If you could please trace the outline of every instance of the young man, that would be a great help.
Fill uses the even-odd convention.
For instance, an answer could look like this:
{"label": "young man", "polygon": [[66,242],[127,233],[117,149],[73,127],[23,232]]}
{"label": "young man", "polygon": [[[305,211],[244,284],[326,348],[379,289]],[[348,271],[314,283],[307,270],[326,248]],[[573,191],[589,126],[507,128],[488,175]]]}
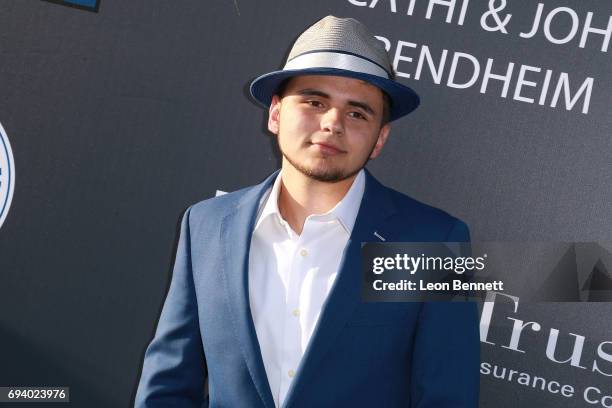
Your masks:
{"label": "young man", "polygon": [[471,303],[365,303],[361,301],[360,243],[370,241],[469,241],[468,229],[460,220],[381,185],[363,168],[368,160],[378,157],[389,135],[390,122],[416,109],[419,97],[410,89],[393,80],[391,64],[382,44],[358,21],[327,16],[305,31],[296,41],[284,69],[261,76],[250,85],[253,97],[269,108],[268,129],[276,135],[282,155],[282,167],[261,184],[190,206],[183,219],[172,280],[154,338],[147,350],[135,403],[137,407],[431,407],[477,407],[479,350],[476,305]]}

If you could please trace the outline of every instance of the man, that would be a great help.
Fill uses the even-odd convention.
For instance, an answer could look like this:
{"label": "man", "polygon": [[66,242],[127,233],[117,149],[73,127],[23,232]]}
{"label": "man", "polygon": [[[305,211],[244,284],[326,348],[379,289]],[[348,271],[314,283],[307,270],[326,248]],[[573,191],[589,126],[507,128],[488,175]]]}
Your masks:
{"label": "man", "polygon": [[269,108],[268,128],[277,138],[283,156],[281,170],[258,185],[190,206],[183,219],[172,280],[154,338],[147,349],[135,404],[140,407],[477,407],[479,350],[476,305],[469,303],[365,303],[361,301],[360,243],[370,241],[469,241],[468,229],[460,220],[381,185],[363,168],[368,160],[376,158],[389,138],[390,122],[414,110],[420,101],[412,90],[393,80],[389,58],[381,43],[358,21],[327,16],[305,31],[296,41],[284,69],[261,76],[250,85],[253,97]]}

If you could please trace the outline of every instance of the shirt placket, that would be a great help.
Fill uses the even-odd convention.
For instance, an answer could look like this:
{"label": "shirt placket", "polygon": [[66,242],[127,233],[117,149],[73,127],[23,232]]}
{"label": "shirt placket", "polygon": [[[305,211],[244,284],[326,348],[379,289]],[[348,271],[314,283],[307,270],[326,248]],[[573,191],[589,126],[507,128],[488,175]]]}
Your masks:
{"label": "shirt placket", "polygon": [[295,241],[291,262],[291,266],[288,272],[287,283],[287,297],[285,302],[283,343],[281,361],[281,369],[280,396],[279,401],[283,401],[297,373],[302,354],[301,347],[301,341],[302,331],[300,319],[302,312],[300,302],[300,296],[306,271],[308,271],[310,254],[305,239],[306,222],[304,228],[300,236],[294,235]]}

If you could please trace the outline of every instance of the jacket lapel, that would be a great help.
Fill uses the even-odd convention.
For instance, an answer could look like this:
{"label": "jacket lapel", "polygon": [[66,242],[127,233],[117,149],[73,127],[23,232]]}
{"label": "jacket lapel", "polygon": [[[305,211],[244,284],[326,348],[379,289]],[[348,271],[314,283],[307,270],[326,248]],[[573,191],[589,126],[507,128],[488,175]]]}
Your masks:
{"label": "jacket lapel", "polygon": [[224,218],[221,227],[221,240],[226,250],[223,274],[226,291],[226,297],[231,313],[231,323],[236,334],[250,375],[264,406],[270,408],[274,408],[274,403],[264,366],[250,308],[248,289],[248,270],[249,252],[252,233],[257,215],[261,198],[273,182],[278,172],[275,172],[262,183],[246,193],[235,208]]}
{"label": "jacket lapel", "polygon": [[321,362],[326,352],[344,326],[354,309],[361,301],[361,286],[362,278],[360,249],[362,242],[381,241],[375,234],[384,220],[396,212],[395,208],[386,188],[382,185],[366,170],[366,181],[364,194],[352,233],[345,249],[336,280],[323,307],[316,327],[301,362],[299,369],[285,401],[284,407],[290,407],[299,396],[303,394],[302,390],[311,376],[316,374],[317,368]]}

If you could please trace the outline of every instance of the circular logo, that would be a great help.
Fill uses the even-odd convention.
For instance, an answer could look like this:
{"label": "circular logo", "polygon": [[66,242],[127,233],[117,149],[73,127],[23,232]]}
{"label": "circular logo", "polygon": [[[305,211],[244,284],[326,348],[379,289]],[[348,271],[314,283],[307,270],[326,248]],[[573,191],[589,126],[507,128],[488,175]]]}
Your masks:
{"label": "circular logo", "polygon": [[12,152],[7,135],[0,122],[0,227],[1,227],[8,213],[12,199],[15,181],[15,175],[14,162]]}

